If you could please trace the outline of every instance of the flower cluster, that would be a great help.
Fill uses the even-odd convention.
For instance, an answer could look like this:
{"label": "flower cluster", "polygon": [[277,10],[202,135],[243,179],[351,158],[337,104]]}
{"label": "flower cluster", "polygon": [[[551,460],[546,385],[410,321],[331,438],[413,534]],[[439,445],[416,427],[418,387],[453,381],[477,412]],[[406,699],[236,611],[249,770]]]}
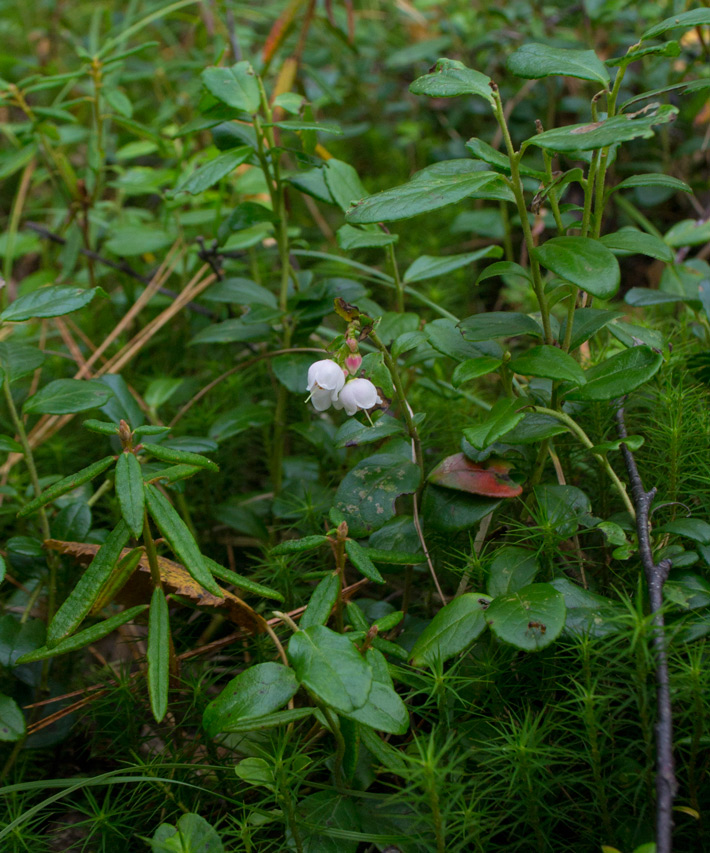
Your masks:
{"label": "flower cluster", "polygon": [[310,400],[317,411],[326,411],[332,404],[335,409],[344,409],[350,417],[360,410],[368,410],[377,404],[382,402],[373,383],[364,378],[351,378],[346,382],[347,373],[334,360],[324,359],[314,363],[309,367],[307,389],[310,393]]}

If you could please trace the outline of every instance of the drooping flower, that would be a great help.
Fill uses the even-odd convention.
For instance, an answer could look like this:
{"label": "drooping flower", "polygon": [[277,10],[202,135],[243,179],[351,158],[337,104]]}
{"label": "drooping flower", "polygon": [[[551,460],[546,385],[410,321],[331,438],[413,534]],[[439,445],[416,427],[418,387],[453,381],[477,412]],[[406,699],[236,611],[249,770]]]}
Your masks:
{"label": "drooping flower", "polygon": [[334,360],[325,359],[313,363],[309,368],[307,389],[310,393],[310,400],[317,411],[324,411],[337,400],[339,394],[345,383],[345,376],[343,370]]}
{"label": "drooping flower", "polygon": [[368,410],[377,404],[382,402],[378,395],[377,390],[373,383],[369,380],[364,378],[354,378],[347,382],[342,389],[333,404],[336,409],[344,408],[349,417],[353,415],[359,410]]}

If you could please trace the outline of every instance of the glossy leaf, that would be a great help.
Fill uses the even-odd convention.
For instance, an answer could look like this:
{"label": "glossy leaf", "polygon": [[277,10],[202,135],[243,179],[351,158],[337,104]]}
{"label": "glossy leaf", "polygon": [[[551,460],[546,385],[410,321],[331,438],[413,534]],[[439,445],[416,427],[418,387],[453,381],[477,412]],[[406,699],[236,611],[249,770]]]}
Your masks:
{"label": "glossy leaf", "polygon": [[23,406],[23,411],[27,414],[70,414],[94,408],[98,408],[106,404],[113,395],[112,390],[101,382],[95,381],[68,379],[59,379],[49,383],[32,396],[27,399]]}
{"label": "glossy leaf", "polygon": [[1,341],[0,346],[0,366],[5,372],[10,382],[14,381],[32,373],[44,363],[45,353],[35,347],[16,343],[12,341]]}
{"label": "glossy leaf", "polygon": [[[606,309],[584,308],[579,308],[575,310],[570,343],[570,351],[574,350],[615,319],[624,315],[620,312],[611,311]],[[566,316],[561,323],[559,337],[561,341],[565,338],[567,322]]]}
{"label": "glossy leaf", "polygon": [[699,245],[707,243],[710,239],[710,221],[702,219],[697,220],[691,219],[686,219],[676,223],[664,236],[664,241],[674,248],[678,248]]}
{"label": "glossy leaf", "polygon": [[543,331],[539,323],[528,315],[517,312],[488,312],[471,316],[462,320],[459,326],[466,341],[482,341],[496,338],[511,337],[525,334],[537,337],[542,337]]}
{"label": "glossy leaf", "polygon": [[458,654],[471,644],[482,633],[486,626],[485,612],[491,600],[489,596],[472,593],[465,593],[457,597],[439,611],[419,636],[411,652],[411,661],[415,666],[434,665],[438,662],[443,662]]}
{"label": "glossy leaf", "polygon": [[497,173],[488,171],[479,171],[473,161],[465,161],[471,164],[467,171],[446,175],[428,174],[403,185],[370,196],[360,201],[348,210],[346,217],[351,224],[385,222],[406,219],[438,209],[466,198],[483,198],[503,200],[513,200],[512,194]]}
{"label": "glossy leaf", "polygon": [[81,485],[92,480],[111,466],[114,462],[115,456],[107,456],[87,467],[54,483],[37,497],[23,506],[18,513],[18,517],[27,517],[43,506],[72,491]]}
{"label": "glossy leaf", "polygon": [[293,634],[288,645],[288,655],[297,678],[320,700],[337,711],[349,713],[363,706],[368,698],[372,683],[372,670],[355,647],[346,637],[322,626],[313,626]]}
{"label": "glossy leaf", "polygon": [[522,493],[522,487],[511,479],[509,475],[511,464],[502,460],[489,460],[485,463],[474,463],[461,452],[445,458],[428,476],[429,482],[435,485],[486,497],[497,498],[514,497]]}
{"label": "glossy leaf", "polygon": [[609,72],[604,64],[592,50],[565,49],[542,44],[528,43],[519,48],[508,57],[506,64],[509,71],[516,76],[529,79],[537,79],[552,76],[568,76],[596,82],[605,88],[610,82]]}
{"label": "glossy leaf", "polygon": [[503,251],[501,247],[493,245],[477,251],[463,254],[434,257],[426,255],[420,255],[404,273],[403,282],[410,283],[420,281],[444,275],[482,258],[500,257]]}
{"label": "glossy leaf", "polygon": [[615,116],[606,120],[551,129],[530,138],[526,144],[538,146],[553,151],[587,151],[605,147],[639,138],[649,138],[653,136],[655,126],[674,120],[678,112],[677,108],[669,105],[655,106],[651,109]]}
{"label": "glossy leaf", "polygon": [[496,371],[502,365],[502,359],[484,357],[469,359],[457,365],[452,376],[452,383],[456,388],[468,381]]}
{"label": "glossy leaf", "polygon": [[89,289],[58,286],[43,287],[15,299],[0,315],[0,322],[19,322],[35,318],[43,318],[61,316],[80,309],[90,303],[97,294],[106,295],[105,291],[99,287]]}
{"label": "glossy leaf", "polygon": [[167,463],[184,464],[196,466],[215,472],[219,472],[219,466],[214,462],[208,458],[200,454],[167,447],[157,444],[146,444],[143,451],[148,455]]}
{"label": "glossy leaf", "polygon": [[452,489],[429,484],[425,490],[422,505],[422,514],[427,526],[441,533],[448,534],[472,528],[486,516],[493,512],[500,505],[500,500],[490,499]]}
{"label": "glossy leaf", "polygon": [[170,634],[168,605],[163,590],[157,587],[153,590],[150,607],[147,646],[147,674],[148,690],[151,708],[154,717],[157,722],[161,722],[167,711],[170,662]]}
{"label": "glossy leaf", "polygon": [[161,533],[165,538],[173,552],[194,579],[199,584],[214,595],[221,596],[221,591],[210,573],[190,531],[170,503],[155,486],[148,484],[145,488],[147,510]]}
{"label": "glossy leaf", "polygon": [[532,348],[524,352],[510,362],[510,369],[519,374],[523,375],[546,378],[558,381],[570,381],[576,385],[580,385],[586,382],[585,374],[578,362],[566,352],[554,346],[543,345]]}
{"label": "glossy leaf", "polygon": [[318,584],[312,594],[299,623],[301,628],[305,629],[315,625],[325,625],[337,600],[340,589],[340,580],[337,574],[329,573]]}
{"label": "glossy leaf", "polygon": [[[353,204],[367,195],[366,191],[361,182],[357,172],[352,165],[335,158],[330,158],[324,163],[323,172],[325,182],[335,203],[345,212]],[[376,236],[387,237],[394,241],[398,237],[380,232],[373,232]]]}
{"label": "glossy leaf", "polygon": [[620,272],[618,262],[611,251],[599,241],[590,238],[565,236],[551,238],[541,246],[534,250],[535,257],[543,266],[563,279],[572,283],[589,293],[603,299],[609,299],[617,292],[620,282]]}
{"label": "glossy leaf", "polygon": [[335,500],[335,507],[342,512],[348,524],[350,534],[355,537],[364,536],[382,526],[395,515],[395,500],[402,494],[410,494],[418,488],[420,481],[420,472],[418,466],[409,460],[391,453],[380,453],[367,458],[356,464],[345,477],[336,491]]}
{"label": "glossy leaf", "polygon": [[100,547],[92,561],[67,598],[57,612],[49,626],[47,636],[47,646],[53,648],[75,630],[89,612],[102,587],[109,577],[115,565],[121,557],[121,553],[130,536],[130,530],[122,519]]}
{"label": "glossy leaf", "polygon": [[48,645],[22,655],[16,662],[18,665],[46,659],[72,652],[90,645],[107,636],[118,628],[134,619],[148,608],[148,605],[137,605],[126,610],[72,636],[64,639],[52,646]]}
{"label": "glossy leaf", "polygon": [[357,542],[349,538],[345,544],[346,553],[353,566],[363,575],[375,583],[384,583],[384,579],[371,560],[367,550]]}
{"label": "glossy leaf", "polygon": [[476,283],[479,284],[483,281],[493,277],[501,276],[518,276],[530,281],[530,272],[519,264],[514,262],[506,261],[500,261],[486,267],[478,276]]}
{"label": "glossy leaf", "polygon": [[432,72],[417,79],[409,87],[410,91],[414,94],[440,98],[456,97],[466,95],[476,95],[482,97],[490,104],[494,103],[491,87],[491,79],[480,72],[467,68],[462,62],[441,57],[436,63]]}
{"label": "glossy leaf", "polygon": [[0,742],[14,742],[19,740],[24,736],[26,729],[24,715],[14,699],[4,694],[0,693]]}
{"label": "glossy leaf", "polygon": [[608,190],[609,194],[622,189],[629,189],[643,187],[660,187],[690,193],[692,193],[692,188],[685,182],[673,176],[660,173],[648,173],[631,176],[623,180],[618,184]]}
{"label": "glossy leaf", "polygon": [[367,651],[366,659],[373,672],[373,682],[367,701],[362,707],[344,716],[361,724],[376,730],[399,735],[405,734],[409,727],[409,715],[405,704],[394,689],[385,658],[381,652],[372,648]]}
{"label": "glossy leaf", "polygon": [[492,598],[515,592],[531,584],[540,568],[536,553],[528,549],[514,546],[503,546],[496,551],[493,559],[488,568],[488,578],[487,587],[488,593]]}
{"label": "glossy leaf", "polygon": [[143,480],[140,463],[134,454],[130,452],[123,452],[119,456],[115,472],[115,489],[122,515],[125,522],[136,537],[140,537],[143,528],[145,500]]}
{"label": "glossy leaf", "polygon": [[657,38],[670,30],[680,27],[688,28],[698,26],[710,25],[710,9],[704,8],[697,8],[686,12],[667,18],[645,31],[641,37],[641,41]]}
{"label": "glossy leaf", "polygon": [[651,379],[659,369],[663,361],[662,355],[645,346],[637,346],[619,353],[586,371],[587,384],[567,394],[567,399],[582,401],[608,400],[623,396]]}
{"label": "glossy leaf", "polygon": [[474,426],[465,428],[463,432],[466,440],[478,450],[484,450],[512,430],[524,417],[524,411],[520,411],[521,407],[520,401],[507,398],[501,398],[484,418],[482,422]]}
{"label": "glossy leaf", "polygon": [[251,156],[252,150],[248,145],[227,151],[204,163],[187,175],[181,178],[175,188],[168,194],[173,196],[185,193],[192,195],[198,195],[206,190],[228,175]]}
{"label": "glossy leaf", "polygon": [[0,665],[10,668],[14,667],[19,658],[35,650],[45,643],[46,627],[42,619],[31,619],[23,623],[11,613],[0,617]]}
{"label": "glossy leaf", "polygon": [[291,539],[283,541],[270,550],[273,555],[281,555],[293,553],[299,553],[313,550],[319,548],[323,545],[328,543],[328,537],[321,535],[311,535],[296,539]]}
{"label": "glossy leaf", "polygon": [[240,61],[230,68],[210,67],[202,71],[202,81],[211,94],[220,101],[237,110],[253,114],[258,111],[260,104],[259,88],[255,72],[248,61]]}
{"label": "glossy leaf", "polygon": [[176,827],[164,822],[159,826],[151,840],[146,840],[150,846],[152,853],[225,853],[223,844],[216,830],[202,817],[194,813],[185,813],[177,821]]}
{"label": "glossy leaf", "polygon": [[561,633],[565,624],[566,610],[564,598],[554,587],[546,583],[539,583],[526,586],[513,593],[498,596],[491,603],[485,614],[485,618],[494,634],[501,640],[523,650],[530,651],[538,651],[552,643]]}
{"label": "glossy leaf", "polygon": [[614,233],[603,236],[600,241],[616,255],[625,256],[636,254],[641,254],[661,260],[667,263],[672,263],[674,259],[674,254],[670,247],[661,239],[654,235],[631,228],[625,228]]}
{"label": "glossy leaf", "polygon": [[346,223],[338,230],[336,235],[339,247],[345,251],[350,251],[360,248],[384,248],[397,242],[400,237],[396,234],[389,234],[382,231],[358,229]]}

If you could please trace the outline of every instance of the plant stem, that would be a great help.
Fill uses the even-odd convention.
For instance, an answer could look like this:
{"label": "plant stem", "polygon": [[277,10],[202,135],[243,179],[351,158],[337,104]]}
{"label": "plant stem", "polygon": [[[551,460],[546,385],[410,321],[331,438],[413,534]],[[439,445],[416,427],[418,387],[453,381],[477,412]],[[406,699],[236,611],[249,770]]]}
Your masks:
{"label": "plant stem", "polygon": [[494,112],[502,133],[511,167],[511,187],[514,194],[517,206],[533,279],[533,288],[539,305],[545,340],[550,345],[553,341],[548,305],[544,294],[544,284],[539,264],[534,255],[535,246],[524,197],[524,191],[520,175],[519,164],[521,157],[521,153],[515,151],[506,121],[498,88],[493,86]]}
{"label": "plant stem", "polygon": [[424,479],[424,466],[421,443],[416,424],[407,401],[403,385],[396,362],[375,331],[368,332],[370,340],[382,354],[386,366],[391,376],[400,408],[409,436],[413,443],[415,460],[420,469],[421,475],[421,481],[420,490],[423,485]]}
{"label": "plant stem", "polygon": [[[582,428],[568,415],[560,411],[544,407],[536,406],[532,407],[536,413],[546,414],[556,418],[567,426],[569,430],[573,433],[588,450],[592,449],[594,445]],[[633,519],[636,519],[636,510],[626,490],[625,486],[611,466],[605,455],[594,452],[593,454],[612,481],[623,501],[627,510]]]}
{"label": "plant stem", "polygon": [[402,281],[400,275],[393,244],[389,244],[387,248],[389,259],[391,266],[396,289],[396,311],[403,314],[405,309],[404,298],[404,290]]}
{"label": "plant stem", "polygon": [[[23,450],[23,454],[33,488],[36,497],[41,494],[41,488],[34,458],[23,421],[18,412],[12,396],[9,379],[6,374],[3,381],[3,388],[4,394],[13,425]],[[47,620],[49,623],[54,615],[56,608],[56,581],[58,561],[56,554],[51,552],[47,554],[48,574],[48,587]],[[38,511],[38,515],[41,533],[44,540],[50,539],[51,535],[49,523],[45,508],[41,507]]]}
{"label": "plant stem", "polygon": [[345,783],[342,765],[346,749],[346,745],[337,720],[326,705],[318,703],[321,711],[327,722],[336,741],[336,752],[334,764],[334,772],[336,787],[342,792],[348,787]]}
{"label": "plant stem", "polygon": [[158,561],[156,546],[150,528],[150,524],[147,510],[144,515],[143,538],[150,569],[151,579],[154,588],[158,588],[162,589],[162,583]]}

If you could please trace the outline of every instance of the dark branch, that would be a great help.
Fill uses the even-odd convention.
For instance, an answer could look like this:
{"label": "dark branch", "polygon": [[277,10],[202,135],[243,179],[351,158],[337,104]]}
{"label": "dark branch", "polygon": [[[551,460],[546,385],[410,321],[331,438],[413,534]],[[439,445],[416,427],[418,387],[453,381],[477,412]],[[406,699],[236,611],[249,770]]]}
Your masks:
{"label": "dark branch", "polygon": [[[130,266],[125,260],[115,261],[86,248],[80,248],[79,253],[91,259],[98,263],[122,273],[146,285],[150,283],[151,277],[143,275]],[[37,223],[27,221],[24,226],[27,230],[31,230],[48,240],[59,245],[66,245],[66,239]],[[217,316],[212,311],[194,302],[187,302],[186,307],[196,313],[213,318]],[[168,288],[160,287],[159,292],[173,299],[177,299],[178,293]]]}
{"label": "dark branch", "polygon": [[[653,643],[656,655],[657,709],[656,740],[656,754],[657,758],[656,777],[657,808],[656,821],[656,853],[669,853],[672,849],[672,837],[673,821],[672,808],[677,786],[674,770],[673,745],[673,725],[666,643],[662,610],[663,600],[663,587],[671,567],[671,560],[665,559],[656,564],[654,560],[650,537],[649,513],[657,488],[645,491],[634,457],[625,443],[621,447],[627,469],[637,516],[637,532],[640,554],[647,583],[654,628]],[[620,438],[627,439],[623,405],[616,412],[617,429]]]}

